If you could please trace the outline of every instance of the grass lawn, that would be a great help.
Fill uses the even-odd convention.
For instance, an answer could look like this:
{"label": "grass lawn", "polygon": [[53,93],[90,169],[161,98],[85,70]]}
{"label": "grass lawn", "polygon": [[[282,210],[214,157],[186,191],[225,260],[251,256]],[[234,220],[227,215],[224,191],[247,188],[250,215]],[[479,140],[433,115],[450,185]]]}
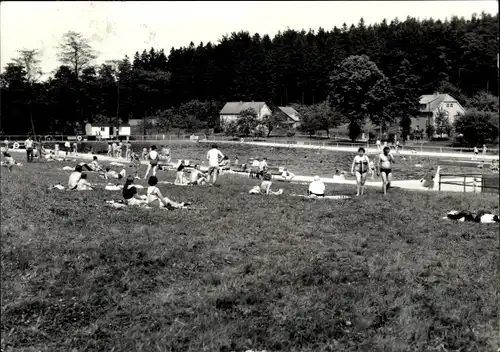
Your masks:
{"label": "grass lawn", "polygon": [[[209,209],[201,211],[126,208],[122,210],[106,208],[103,200],[120,198],[120,193],[100,190],[89,192],[69,192],[46,189],[58,180],[67,181],[68,173],[55,169],[56,164],[35,164],[1,175],[2,295],[1,319],[2,351],[242,351],[248,349],[282,351],[493,351],[500,346],[496,321],[499,253],[498,224],[455,223],[441,220],[448,210],[457,209],[498,211],[498,195],[419,193],[395,189],[385,198],[379,189],[368,189],[366,197],[346,201],[310,200],[285,196],[292,192],[305,192],[305,186],[278,183],[274,186],[286,188],[283,196],[251,196],[246,193],[257,181],[230,175],[220,176],[221,187],[184,187],[160,185],[161,191],[176,200],[188,200]],[[331,194],[355,194],[353,186],[327,186]]]}

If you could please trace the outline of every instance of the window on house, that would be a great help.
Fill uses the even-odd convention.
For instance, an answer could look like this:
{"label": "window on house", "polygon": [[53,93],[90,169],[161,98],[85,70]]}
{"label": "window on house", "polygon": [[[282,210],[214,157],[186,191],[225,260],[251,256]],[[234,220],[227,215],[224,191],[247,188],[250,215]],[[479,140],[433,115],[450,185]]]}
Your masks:
{"label": "window on house", "polygon": [[105,127],[101,127],[100,129],[102,133],[103,132],[105,131]]}

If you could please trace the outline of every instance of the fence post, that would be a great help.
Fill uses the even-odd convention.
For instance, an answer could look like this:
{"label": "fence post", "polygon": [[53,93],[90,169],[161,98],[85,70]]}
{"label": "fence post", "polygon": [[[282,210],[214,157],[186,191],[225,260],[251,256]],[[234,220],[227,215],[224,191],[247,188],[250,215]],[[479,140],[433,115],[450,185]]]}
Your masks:
{"label": "fence post", "polygon": [[441,174],[438,174],[438,190],[441,191]]}
{"label": "fence post", "polygon": [[464,176],[464,194],[466,191],[466,176]]}

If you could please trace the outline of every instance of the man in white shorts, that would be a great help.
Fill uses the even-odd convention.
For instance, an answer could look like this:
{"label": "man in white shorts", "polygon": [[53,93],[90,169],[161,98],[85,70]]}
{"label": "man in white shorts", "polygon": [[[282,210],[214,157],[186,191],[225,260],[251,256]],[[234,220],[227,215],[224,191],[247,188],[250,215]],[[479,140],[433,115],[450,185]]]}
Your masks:
{"label": "man in white shorts", "polygon": [[207,153],[207,158],[209,163],[208,176],[209,187],[215,185],[219,168],[219,164],[220,162],[224,157],[224,156],[221,151],[217,149],[217,145],[216,144],[212,144],[212,149],[210,149]]}

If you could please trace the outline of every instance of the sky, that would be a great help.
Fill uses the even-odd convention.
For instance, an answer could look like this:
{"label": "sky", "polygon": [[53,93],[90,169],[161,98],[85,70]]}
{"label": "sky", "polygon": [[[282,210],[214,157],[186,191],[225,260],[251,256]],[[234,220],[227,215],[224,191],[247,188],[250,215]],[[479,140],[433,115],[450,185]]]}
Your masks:
{"label": "sky", "polygon": [[479,14],[483,11],[495,15],[498,11],[498,1],[468,1],[244,1],[207,2],[191,1],[127,2],[29,1],[2,1],[0,5],[0,65],[2,70],[21,49],[38,49],[41,54],[41,66],[45,78],[61,64],[57,60],[57,47],[64,33],[71,30],[78,32],[87,37],[100,56],[94,62],[99,64],[107,60],[121,59],[126,55],[133,59],[134,52],[152,48],[164,49],[167,54],[172,47],[188,46],[192,40],[196,45],[209,42],[215,43],[225,34],[245,30],[254,33],[273,35],[288,28],[296,30],[341,27],[344,22],[348,25],[357,24],[362,16],[367,25],[381,22],[385,17],[389,22],[395,18],[403,21],[407,17],[445,19],[454,16],[470,18],[473,13]]}

